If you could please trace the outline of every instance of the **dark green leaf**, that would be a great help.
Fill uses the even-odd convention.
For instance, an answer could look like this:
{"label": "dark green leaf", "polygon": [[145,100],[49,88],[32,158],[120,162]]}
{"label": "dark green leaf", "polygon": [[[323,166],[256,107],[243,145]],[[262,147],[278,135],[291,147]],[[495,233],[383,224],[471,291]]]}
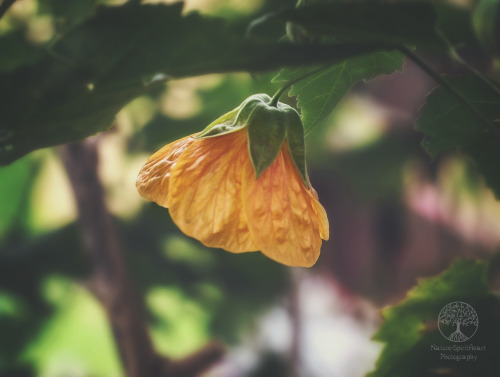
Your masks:
{"label": "dark green leaf", "polygon": [[90,15],[92,14],[99,0],[85,0],[71,1],[49,0],[38,0],[38,13],[51,16],[56,33],[60,33],[65,31],[82,21]]}
{"label": "dark green leaf", "polygon": [[[474,114],[460,103],[447,91],[441,87],[437,87],[428,97],[425,105],[421,108],[419,117],[414,127],[425,135],[423,146],[433,158],[452,148],[458,148],[464,153],[473,159],[479,172],[485,177],[487,183],[493,190],[496,196],[500,199],[500,175],[497,162],[500,161],[500,136],[482,124]],[[467,98],[470,103],[500,129],[500,97],[483,84],[472,77],[462,76],[463,77],[448,78],[447,81],[460,93]]]}
{"label": "dark green leaf", "polygon": [[446,49],[446,45],[436,32],[436,17],[433,7],[429,4],[420,2],[416,3],[409,2],[399,3],[394,3],[374,1],[375,2],[348,2],[319,3],[302,6],[279,13],[276,17],[299,24],[307,30],[316,33],[334,36],[336,40],[378,43],[410,44],[441,49]]}
{"label": "dark green leaf", "polygon": [[4,135],[0,141],[0,164],[7,164],[35,149],[58,144],[76,141],[108,128],[112,124],[115,115],[123,106],[134,98],[160,85],[169,78],[242,70],[269,70],[281,67],[340,60],[365,53],[380,50],[381,46],[365,46],[346,44],[326,48],[322,46],[295,46],[287,44],[258,42],[241,37],[227,28],[223,22],[193,13],[182,17],[180,4],[166,5],[142,5],[128,3],[120,7],[103,8],[94,16],[63,35],[54,43],[50,54],[46,54],[36,66],[20,68],[11,73],[0,74],[0,135]]}
{"label": "dark green leaf", "polygon": [[7,72],[12,71],[17,68],[24,65],[32,65],[36,63],[43,54],[43,50],[40,48],[28,42],[25,38],[25,30],[19,30],[0,36],[0,50],[2,53],[2,57],[0,60],[0,72]]}
{"label": "dark green leaf", "polygon": [[[355,83],[360,80],[369,80],[381,74],[388,74],[402,68],[404,57],[400,52],[378,52],[345,60],[320,70],[294,84],[288,94],[298,96],[298,105],[301,109],[303,122],[306,132],[310,132],[313,127],[330,114],[344,96]],[[309,67],[294,69],[284,69],[274,78],[272,82],[288,82],[302,76],[311,70]]]}
{"label": "dark green leaf", "polygon": [[[500,348],[499,340],[497,335],[500,330],[498,321],[500,304],[499,300],[489,289],[487,282],[488,263],[471,260],[457,260],[450,269],[435,277],[421,280],[419,285],[410,292],[405,300],[383,311],[385,321],[375,336],[375,339],[386,344],[370,377],[414,377],[439,375],[437,371],[447,371],[446,375],[473,376],[497,376],[500,371],[497,354]],[[443,336],[438,329],[438,317],[441,310],[448,304],[456,301],[465,302],[474,308],[479,318],[479,326],[475,334],[468,341],[461,343],[454,343]],[[472,345],[485,348],[480,351],[464,350],[460,351],[435,349],[440,347],[467,346]],[[477,355],[476,361],[458,361],[444,357],[450,355],[463,355]]]}

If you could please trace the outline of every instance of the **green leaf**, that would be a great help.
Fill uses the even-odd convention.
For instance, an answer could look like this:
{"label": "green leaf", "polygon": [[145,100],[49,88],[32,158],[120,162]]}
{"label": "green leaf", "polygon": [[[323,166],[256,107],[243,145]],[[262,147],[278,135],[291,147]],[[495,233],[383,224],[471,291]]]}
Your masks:
{"label": "green leaf", "polygon": [[0,59],[0,72],[7,72],[12,71],[17,68],[24,65],[35,64],[43,54],[42,49],[28,42],[25,38],[25,30],[19,30],[0,36],[0,51],[2,51],[2,59]]}
{"label": "green leaf", "polygon": [[[384,322],[373,339],[386,344],[370,377],[411,377],[439,375],[438,371],[447,371],[445,375],[474,376],[497,376],[500,371],[500,367],[497,355],[500,349],[500,343],[497,335],[500,331],[499,316],[500,301],[489,289],[487,281],[488,262],[461,259],[456,261],[447,271],[435,277],[421,280],[418,286],[411,290],[405,300],[383,311]],[[475,334],[464,343],[454,343],[443,336],[438,328],[438,317],[441,310],[448,304],[456,301],[465,302],[474,308],[479,318],[479,325]],[[476,360],[468,362],[464,360],[458,361],[446,358],[447,355],[454,355],[469,354],[478,356]],[[471,345],[485,348],[480,351],[463,350],[457,351],[452,349],[453,345],[466,346]],[[450,350],[440,350],[439,347],[450,347]]]}
{"label": "green leaf", "polygon": [[[385,48],[378,46],[347,44],[326,47],[318,45],[301,46],[279,43],[266,43],[245,38],[230,30],[222,21],[193,13],[183,16],[180,2],[172,5],[156,4],[142,5],[130,2],[120,7],[99,8],[97,14],[60,36],[35,65],[22,67],[11,72],[0,72],[0,164],[7,164],[35,149],[76,141],[106,129],[111,125],[117,112],[131,100],[163,84],[168,79],[209,73],[245,70],[256,71],[276,69],[286,65],[293,66],[340,60]],[[17,64],[8,63],[9,69]]]}
{"label": "green leaf", "polygon": [[416,3],[409,2],[399,3],[375,2],[349,2],[317,3],[298,7],[278,13],[275,17],[296,23],[311,32],[332,36],[341,41],[350,41],[378,43],[410,44],[440,49],[446,49],[446,45],[436,32],[436,17],[433,7],[429,4],[420,2]]}
{"label": "green leaf", "polygon": [[55,28],[57,33],[60,33],[72,27],[83,20],[91,14],[99,1],[100,0],[59,1],[59,0],[38,0],[38,12],[42,14],[47,14],[52,16]]}
{"label": "green leaf", "polygon": [[[500,173],[498,167],[498,161],[500,161],[500,136],[484,126],[472,112],[461,104],[447,91],[441,87],[437,87],[428,97],[425,105],[421,108],[419,116],[415,124],[415,128],[424,134],[423,146],[433,158],[453,148],[457,148],[471,158],[475,163],[477,169],[485,178],[487,183],[494,192],[497,198],[500,198]],[[448,83],[457,91],[468,99],[471,104],[500,129],[500,97],[483,84],[472,77],[466,76],[447,78]]]}
{"label": "green leaf", "polygon": [[[381,74],[388,74],[403,68],[404,56],[397,51],[392,52],[378,52],[345,60],[320,70],[316,67],[317,72],[292,85],[288,95],[298,95],[298,105],[301,109],[302,119],[306,132],[310,132],[312,128],[329,115],[353,85],[360,80],[369,80]],[[309,72],[315,72],[310,67],[294,69],[282,69],[272,82],[288,82],[298,78]]]}

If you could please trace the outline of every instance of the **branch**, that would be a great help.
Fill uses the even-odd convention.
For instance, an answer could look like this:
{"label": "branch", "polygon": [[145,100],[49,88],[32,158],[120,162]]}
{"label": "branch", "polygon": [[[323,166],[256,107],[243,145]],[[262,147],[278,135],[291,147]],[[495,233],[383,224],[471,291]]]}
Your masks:
{"label": "branch", "polygon": [[460,65],[467,70],[470,74],[474,76],[486,86],[500,97],[500,90],[495,84],[479,71],[472,66],[467,63],[459,54],[457,50],[446,40],[445,40],[449,47],[448,53],[452,60]]}
{"label": "branch", "polygon": [[103,188],[97,174],[98,159],[97,154],[97,139],[85,142],[67,145],[60,148],[61,154],[67,173],[72,185],[78,209],[81,230],[93,268],[93,274],[88,285],[105,308],[110,321],[115,339],[128,377],[152,376],[155,371],[157,376],[159,360],[154,351],[135,295],[130,286],[124,262],[122,249],[111,217],[105,204]]}
{"label": "branch", "polygon": [[427,74],[438,83],[452,95],[465,107],[474,115],[479,122],[483,124],[486,128],[490,130],[498,137],[500,137],[500,131],[493,123],[471,104],[467,98],[457,91],[443,78],[437,73],[421,59],[415,54],[405,46],[400,46],[399,50],[403,53],[418,66]]}
{"label": "branch", "polygon": [[144,318],[143,305],[131,285],[124,261],[124,254],[110,214],[105,203],[104,191],[97,172],[98,162],[97,147],[98,137],[80,143],[66,145],[60,148],[60,153],[73,189],[78,209],[80,226],[87,252],[92,263],[93,271],[88,286],[105,308],[124,367],[127,377],[194,377],[218,361],[224,352],[219,344],[210,344],[192,356],[180,361],[172,361],[157,354],[153,347]]}

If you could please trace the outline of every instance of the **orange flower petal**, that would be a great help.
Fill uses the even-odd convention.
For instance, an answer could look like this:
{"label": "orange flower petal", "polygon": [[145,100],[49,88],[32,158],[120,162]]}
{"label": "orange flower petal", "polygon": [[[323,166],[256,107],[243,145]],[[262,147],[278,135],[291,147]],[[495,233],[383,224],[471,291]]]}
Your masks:
{"label": "orange flower petal", "polygon": [[249,160],[246,129],[220,136],[198,140],[187,147],[171,170],[170,187],[168,195],[169,208],[172,219],[184,233],[199,240],[208,247],[219,247],[232,252],[256,251],[258,249],[252,239],[248,227],[241,200],[241,189],[242,169],[248,169]]}
{"label": "orange flower petal", "polygon": [[319,202],[317,199],[314,199],[315,203],[315,206],[317,213],[319,221],[319,225],[320,237],[324,240],[329,240],[329,223],[326,212],[324,208]]}
{"label": "orange flower petal", "polygon": [[329,240],[329,223],[327,215],[325,210],[323,206],[319,202],[317,193],[312,186],[310,186],[313,198],[313,205],[317,214],[319,221],[319,227],[320,237],[324,240]]}
{"label": "orange flower petal", "polygon": [[137,180],[137,188],[142,196],[170,209],[171,217],[184,233],[199,240],[207,246],[223,248],[232,252],[240,252],[261,250],[267,256],[281,263],[292,266],[312,266],[318,258],[322,239],[329,239],[329,226],[326,212],[317,199],[317,195],[312,187],[308,190],[304,185],[284,143],[275,162],[256,181],[255,174],[248,151],[248,131],[244,130],[212,138],[198,139],[189,136],[167,145],[153,155],[141,170]]}
{"label": "orange flower petal", "polygon": [[251,234],[258,248],[268,257],[286,265],[308,267],[313,265],[319,256],[322,237],[328,237],[328,221],[324,210],[312,193],[304,185],[290,157],[286,144],[283,144],[278,157],[270,167],[263,172],[259,179],[255,180],[255,173],[253,169],[245,169],[243,180],[243,201]]}
{"label": "orange flower petal", "polygon": [[152,155],[140,171],[136,183],[138,191],[144,198],[155,202],[159,205],[168,208],[168,195],[171,172],[172,167],[176,164],[178,157],[184,152],[186,148],[196,140],[190,135],[174,142],[168,144]]}

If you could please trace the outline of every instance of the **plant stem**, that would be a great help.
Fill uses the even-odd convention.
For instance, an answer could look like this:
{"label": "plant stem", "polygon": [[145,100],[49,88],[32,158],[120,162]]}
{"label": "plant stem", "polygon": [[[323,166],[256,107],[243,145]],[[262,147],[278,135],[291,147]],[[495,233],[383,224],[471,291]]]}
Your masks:
{"label": "plant stem", "polygon": [[426,73],[450,93],[472,113],[473,113],[480,122],[489,129],[493,131],[497,136],[500,136],[500,130],[496,128],[494,124],[472,105],[463,95],[458,92],[446,81],[420,58],[407,48],[404,46],[400,46],[399,49],[402,52],[411,60],[416,64]]}
{"label": "plant stem", "polygon": [[294,84],[304,79],[325,69],[329,67],[331,65],[327,65],[325,66],[324,66],[308,72],[302,75],[295,79],[291,80],[286,83],[274,94],[270,103],[270,107],[271,106],[277,107],[277,106],[279,99],[283,93],[287,90]]}
{"label": "plant stem", "polygon": [[281,96],[292,84],[287,83],[282,87],[274,94],[270,103],[270,106],[277,107],[277,106],[279,99]]}

